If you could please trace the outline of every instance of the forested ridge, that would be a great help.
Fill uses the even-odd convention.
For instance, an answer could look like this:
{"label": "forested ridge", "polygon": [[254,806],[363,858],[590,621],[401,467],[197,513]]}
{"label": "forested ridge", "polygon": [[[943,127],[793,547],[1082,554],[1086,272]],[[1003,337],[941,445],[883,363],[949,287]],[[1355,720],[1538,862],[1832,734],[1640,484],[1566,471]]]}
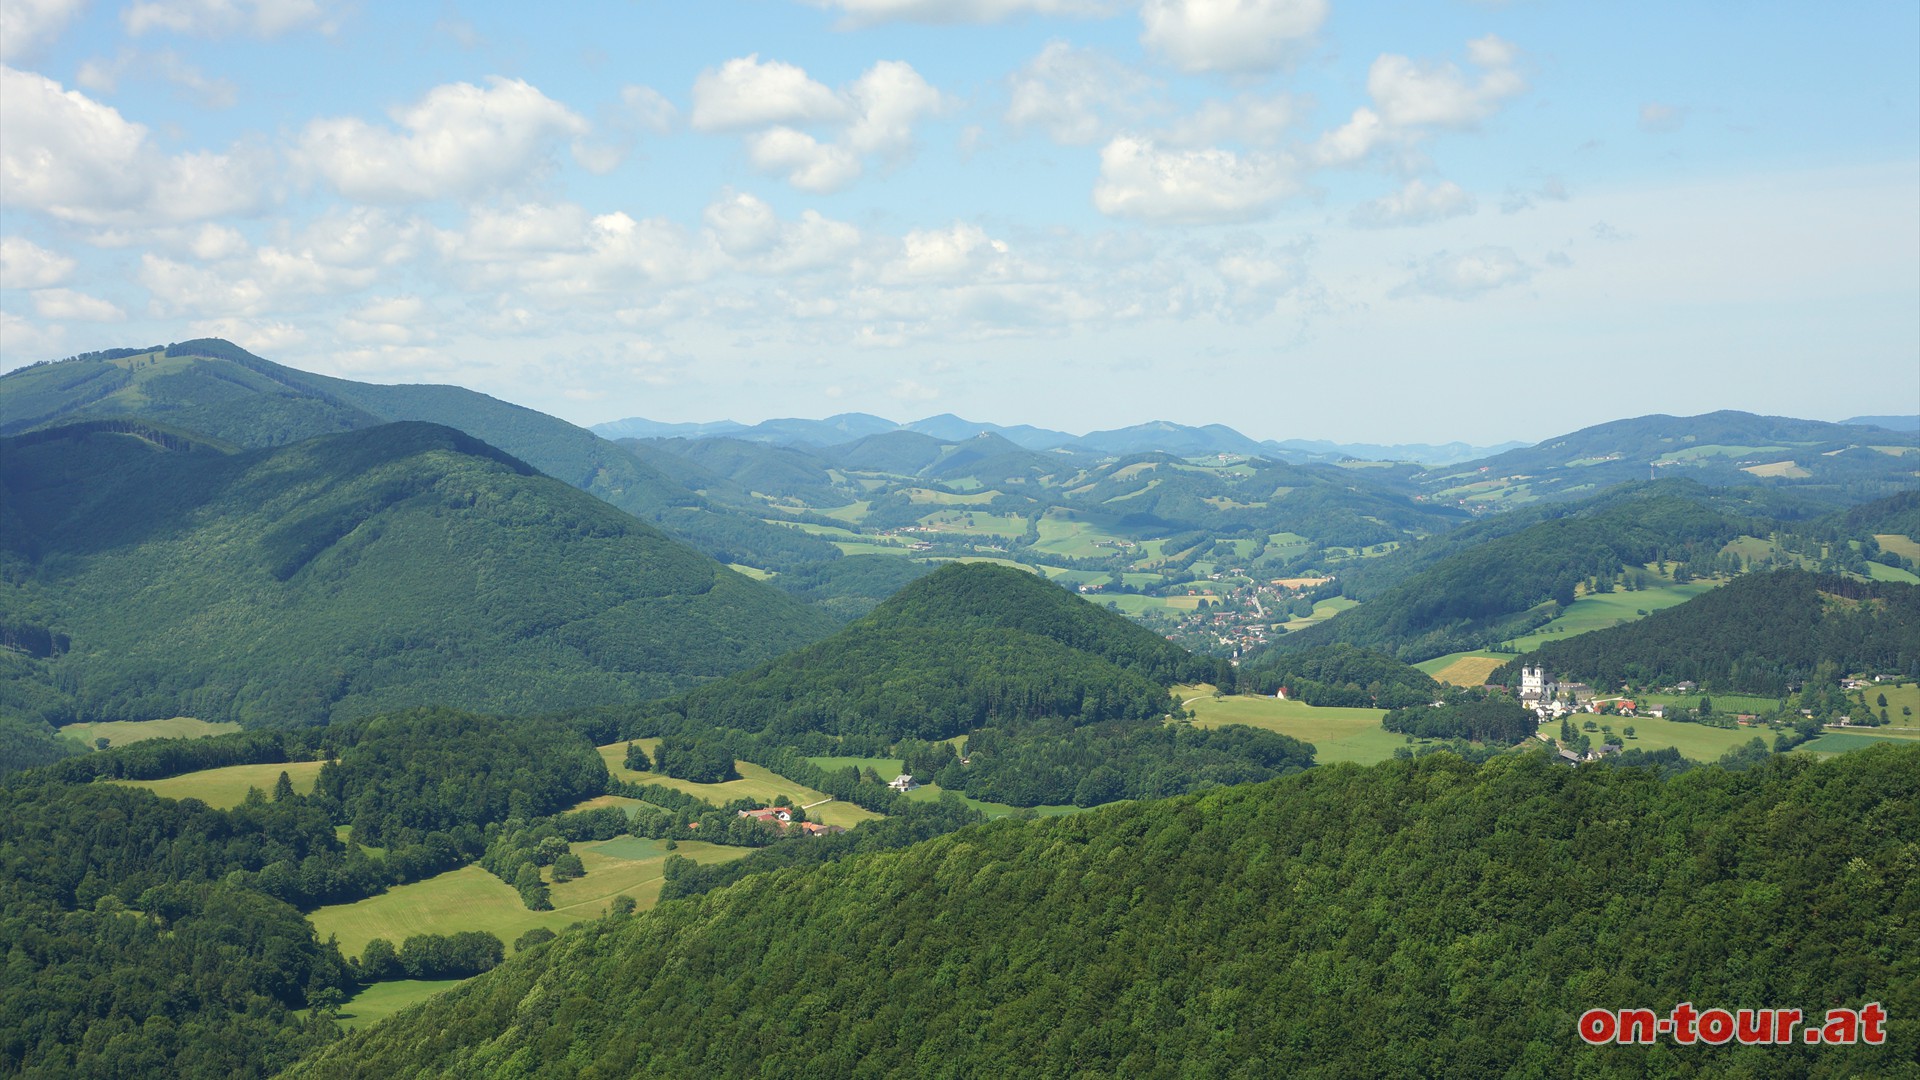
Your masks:
{"label": "forested ridge", "polygon": [[391,424],[264,450],[224,454],[110,420],[30,433],[0,445],[0,481],[7,510],[0,520],[0,623],[27,648],[7,652],[0,708],[51,723],[186,716],[255,724],[308,723],[424,704],[525,712],[659,695],[764,660],[826,632],[831,622],[770,586],[748,580],[595,498],[540,475],[523,462],[458,431],[429,424]]}
{"label": "forested ridge", "polygon": [[[1365,768],[1335,765],[1273,782],[1035,822],[997,821],[896,852],[749,877],[704,896],[571,933],[386,1024],[356,1034],[290,1071],[290,1077],[364,1076],[1065,1075],[1896,1075],[1911,1066],[1920,1005],[1920,892],[1911,855],[1920,841],[1920,748],[1888,746],[1823,761],[1779,755],[1746,772],[1704,767],[1664,780],[1655,769],[1561,766],[1544,753],[1505,756],[1477,768],[1447,754]],[[1823,1008],[1881,1002],[1891,1018],[1885,1046],[1587,1047],[1574,1034],[1574,1019],[1589,1006],[1670,1008],[1683,1000],[1700,1006]]]}
{"label": "forested ridge", "polygon": [[1658,686],[1690,681],[1712,690],[1783,696],[1825,671],[1824,682],[1858,672],[1920,677],[1920,586],[1891,582],[1871,582],[1794,570],[1744,574],[1727,585],[1633,623],[1547,643],[1496,672],[1492,679],[1517,681],[1519,665],[1543,665],[1559,677],[1584,679],[1600,686]]}

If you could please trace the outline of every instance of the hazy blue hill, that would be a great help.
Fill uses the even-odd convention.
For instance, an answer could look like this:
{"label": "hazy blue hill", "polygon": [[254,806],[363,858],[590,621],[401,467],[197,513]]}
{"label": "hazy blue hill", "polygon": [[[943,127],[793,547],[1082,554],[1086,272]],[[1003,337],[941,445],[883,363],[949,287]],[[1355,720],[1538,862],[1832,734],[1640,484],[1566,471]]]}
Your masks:
{"label": "hazy blue hill", "polygon": [[[1449,754],[1371,768],[1334,766],[1271,782],[1039,821],[998,820],[912,847],[817,868],[754,875],[704,896],[573,930],[410,1012],[326,1049],[287,1072],[290,1078],[660,1076],[1320,1076],[1903,1075],[1911,1073],[1910,1016],[1920,1009],[1920,950],[1910,858],[1920,839],[1920,748],[1885,747],[1822,760],[1783,755],[1748,773],[1706,767],[1663,781],[1654,769],[1560,766],[1544,753],[1506,756],[1475,769]],[[1599,1000],[1649,1006],[1788,1000],[1816,1009],[1880,1002],[1890,1017],[1882,1046],[1623,1047],[1583,1045],[1574,1022]]]}
{"label": "hazy blue hill", "polygon": [[949,412],[903,425],[906,429],[930,435],[948,442],[960,441],[985,432],[996,434],[1025,449],[1032,450],[1049,450],[1059,448],[1076,448],[1080,437],[1068,433],[1025,425],[1004,426],[991,423],[966,420]]}
{"label": "hazy blue hill", "polygon": [[1879,497],[1912,485],[1915,457],[1873,448],[1920,447],[1920,434],[1732,411],[1721,411],[1690,417],[1651,415],[1590,426],[1525,448],[1433,470],[1427,482],[1432,489],[1448,489],[1480,479],[1504,479],[1524,484],[1528,498],[1576,498],[1622,482],[1648,479],[1650,469],[1665,475],[1684,475],[1710,484],[1779,487],[1805,494],[1834,507]]}
{"label": "hazy blue hill", "polygon": [[[808,449],[721,436],[692,439],[681,438],[647,441],[624,441],[620,444],[660,465],[661,470],[688,486],[696,487],[714,498],[747,498],[753,492],[799,500],[812,507],[831,507],[845,504],[850,497],[833,489],[827,461]],[[664,457],[695,465],[702,476],[684,478],[659,461]]]}
{"label": "hazy blue hill", "polygon": [[776,589],[746,579],[629,516],[458,430],[422,423],[390,424],[274,448],[225,455],[196,444],[169,447],[166,435],[123,422],[87,423],[15,437],[0,445],[0,476],[11,512],[1,521],[9,573],[1,619],[43,626],[66,641],[6,694],[67,712],[46,719],[134,719],[178,715],[261,724],[307,722],[419,703],[524,713],[658,695],[765,660],[824,633],[826,621]]}
{"label": "hazy blue hill", "polygon": [[0,377],[0,435],[67,418],[128,415],[204,433],[244,447],[274,446],[325,434],[406,419],[450,426],[508,451],[542,471],[682,537],[722,561],[776,567],[834,558],[839,551],[821,540],[708,506],[699,496],[617,446],[565,421],[458,386],[367,384],[300,371],[267,361],[221,339],[199,339],[144,353],[122,350],[28,368]]}
{"label": "hazy blue hill", "polygon": [[1920,414],[1898,415],[1858,416],[1840,422],[1849,425],[1879,427],[1895,431],[1912,433],[1920,432]]}
{"label": "hazy blue hill", "polygon": [[909,431],[891,431],[866,437],[841,446],[827,448],[822,455],[840,468],[856,471],[891,473],[895,475],[914,476],[940,459],[947,444],[931,436]]}
{"label": "hazy blue hill", "polygon": [[1274,456],[1268,447],[1224,425],[1214,424],[1196,427],[1164,421],[1154,421],[1122,428],[1090,432],[1078,440],[1081,444],[1105,453],[1124,454],[1158,451],[1185,457],[1218,454],[1257,456]]}
{"label": "hazy blue hill", "polygon": [[748,425],[729,420],[700,423],[696,422],[661,422],[638,417],[634,417],[592,425],[589,430],[610,440],[672,438],[695,438],[733,434],[746,429]]}

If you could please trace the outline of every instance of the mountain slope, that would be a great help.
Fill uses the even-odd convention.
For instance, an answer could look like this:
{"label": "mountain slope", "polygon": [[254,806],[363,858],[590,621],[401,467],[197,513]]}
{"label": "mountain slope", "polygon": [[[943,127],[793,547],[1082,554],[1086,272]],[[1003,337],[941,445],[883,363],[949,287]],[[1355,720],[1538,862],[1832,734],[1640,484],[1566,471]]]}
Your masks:
{"label": "mountain slope", "polygon": [[405,420],[443,424],[503,449],[544,472],[682,537],[722,561],[776,567],[833,558],[838,549],[800,533],[710,507],[698,496],[615,445],[565,421],[461,387],[438,385],[372,385],[300,371],[267,361],[220,339],[201,339],[150,350],[118,350],[27,368],[0,377],[0,435],[55,421],[83,417],[130,416],[198,432],[242,447],[278,446],[319,435]]}
{"label": "mountain slope", "polygon": [[101,421],[39,431],[0,442],[0,478],[11,511],[0,522],[9,582],[0,621],[45,630],[37,678],[12,680],[6,694],[83,719],[134,719],[178,715],[253,723],[307,722],[424,703],[506,711],[532,711],[653,696],[766,659],[825,632],[825,620],[780,592],[737,575],[637,520],[459,431],[419,422],[384,425],[281,447],[230,454],[128,421]]}
{"label": "mountain slope", "polygon": [[[1920,924],[1901,915],[1920,904],[1910,853],[1920,841],[1920,748],[1883,748],[1823,761],[1780,757],[1749,773],[1703,768],[1663,782],[1653,770],[1557,766],[1545,753],[1504,757],[1476,769],[1447,754],[1366,769],[1340,765],[1273,782],[1041,821],[1001,820],[912,847],[811,870],[758,874],[698,899],[589,924],[304,1062],[286,1075],[301,1080],[372,1075],[495,1077],[623,1076],[1571,1076],[1709,1071],[1731,1075],[1904,1075],[1920,1003]],[[1581,1011],[1597,1006],[1666,1009],[1686,1000],[1698,1006],[1824,1008],[1880,1002],[1890,1018],[1884,1046],[1616,1047],[1583,1045],[1574,1030]]]}

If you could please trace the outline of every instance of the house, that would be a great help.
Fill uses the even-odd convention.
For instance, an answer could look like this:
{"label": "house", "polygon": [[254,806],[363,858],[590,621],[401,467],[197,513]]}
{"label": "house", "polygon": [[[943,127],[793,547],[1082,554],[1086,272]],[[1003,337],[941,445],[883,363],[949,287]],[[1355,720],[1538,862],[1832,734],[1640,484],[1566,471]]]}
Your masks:
{"label": "house", "polygon": [[766,823],[778,824],[783,826],[792,821],[792,813],[789,807],[767,807],[755,809],[738,811],[738,816]]}
{"label": "house", "polygon": [[809,836],[823,836],[841,833],[847,831],[843,826],[827,825],[811,822],[803,822],[796,825],[802,834]]}
{"label": "house", "polygon": [[1666,714],[1666,705],[1656,704],[1649,707],[1647,711],[1648,715],[1654,718],[1664,718]]}
{"label": "house", "polygon": [[914,779],[912,775],[902,773],[887,785],[892,789],[899,792],[906,792],[921,786]]}

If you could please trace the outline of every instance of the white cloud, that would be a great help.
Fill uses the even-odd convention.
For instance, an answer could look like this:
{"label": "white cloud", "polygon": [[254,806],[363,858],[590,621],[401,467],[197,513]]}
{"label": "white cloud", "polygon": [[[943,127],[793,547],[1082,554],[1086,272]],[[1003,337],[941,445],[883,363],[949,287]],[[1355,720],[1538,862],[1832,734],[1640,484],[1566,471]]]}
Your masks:
{"label": "white cloud", "polygon": [[844,135],[847,146],[858,154],[891,157],[907,152],[912,146],[914,125],[923,117],[939,112],[946,106],[946,99],[908,64],[896,61],[880,61],[865,73],[850,87],[849,96],[854,108],[854,118]]}
{"label": "white cloud", "polygon": [[690,124],[698,131],[742,131],[771,126],[820,122],[840,118],[846,113],[846,104],[827,87],[811,79],[801,67],[779,61],[759,62],[758,53],[726,61],[719,69],[703,70],[695,80]]}
{"label": "white cloud", "polygon": [[260,356],[273,356],[303,344],[308,340],[307,333],[292,323],[281,321],[266,321],[231,318],[215,318],[195,321],[188,325],[188,334],[193,337],[218,337],[232,342]]}
{"label": "white cloud", "polygon": [[703,211],[703,219],[723,251],[735,256],[756,254],[765,251],[777,241],[780,231],[778,218],[771,206],[755,196],[728,189]]}
{"label": "white cloud", "polygon": [[1513,214],[1532,208],[1538,200],[1561,202],[1567,201],[1570,197],[1564,182],[1556,176],[1548,176],[1534,189],[1530,191],[1510,187],[1502,198],[1501,209],[1502,214]]}
{"label": "white cloud", "polygon": [[519,183],[549,160],[560,140],[588,134],[588,122],[524,81],[493,76],[485,89],[463,82],[435,87],[417,104],[391,113],[400,131],[376,127],[352,116],[310,122],[300,136],[297,158],[346,197],[378,202],[402,202],[466,196]]}
{"label": "white cloud", "polygon": [[1257,250],[1239,250],[1223,255],[1212,268],[1226,290],[1220,305],[1220,314],[1230,317],[1256,317],[1270,313],[1282,298],[1298,289],[1308,278],[1305,261],[1296,250],[1271,254]]}
{"label": "white cloud", "polygon": [[764,172],[782,174],[795,187],[818,193],[829,193],[843,189],[860,175],[863,168],[859,158],[847,147],[821,142],[807,133],[783,126],[749,135],[747,142],[748,157],[754,167]]}
{"label": "white cloud", "polygon": [[237,147],[223,154],[199,150],[167,158],[149,141],[146,126],[127,120],[115,109],[35,73],[0,66],[0,125],[8,134],[0,144],[0,197],[6,204],[40,211],[61,219],[89,224],[177,222],[252,212],[261,205],[271,161],[263,149]]}
{"label": "white cloud", "polygon": [[42,289],[59,284],[67,278],[76,266],[76,259],[41,247],[21,237],[6,236],[0,238],[0,288],[17,289]]}
{"label": "white cloud", "polygon": [[684,284],[704,279],[713,271],[716,256],[693,247],[681,227],[659,218],[636,219],[620,211],[591,217],[573,205],[522,208],[506,213],[487,211],[474,214],[465,233],[442,235],[442,250],[461,265],[472,286],[522,287],[556,301],[584,297],[627,296],[641,287]]}
{"label": "white cloud", "polygon": [[1400,191],[1363,204],[1353,211],[1352,220],[1355,225],[1373,228],[1418,225],[1472,213],[1477,205],[1475,199],[1458,185],[1450,181],[1443,181],[1431,186],[1418,179],[1408,181]]}
{"label": "white cloud", "polygon": [[0,8],[0,61],[11,61],[31,54],[60,35],[67,23],[85,6],[85,0],[7,0]]}
{"label": "white cloud", "polygon": [[653,134],[663,134],[670,131],[679,111],[671,102],[654,89],[643,85],[634,84],[622,87],[619,114],[620,122]]}
{"label": "white cloud", "polygon": [[896,21],[906,21],[939,24],[990,23],[1026,15],[1061,16],[1098,16],[1111,13],[1115,5],[1111,0],[807,0],[815,6],[844,12],[850,25],[859,26]]}
{"label": "white cloud", "polygon": [[66,288],[48,288],[34,291],[33,295],[36,311],[40,317],[53,320],[95,322],[120,322],[126,319],[125,311],[108,300]]}
{"label": "white cloud", "polygon": [[1687,109],[1656,102],[1648,102],[1641,107],[1639,114],[1639,127],[1644,131],[1652,133],[1666,133],[1679,130],[1685,124]]}
{"label": "white cloud", "polygon": [[339,323],[338,331],[342,337],[359,344],[406,345],[435,338],[434,319],[426,303],[418,296],[404,295],[375,299]]}
{"label": "white cloud", "polygon": [[209,77],[170,49],[147,52],[123,48],[113,60],[92,59],[81,64],[75,79],[83,87],[101,93],[114,94],[122,80],[128,78],[156,79],[175,85],[189,98],[206,107],[219,109],[230,108],[238,102],[238,88],[229,80]]}
{"label": "white cloud", "polygon": [[249,34],[264,39],[318,23],[323,31],[331,28],[323,22],[323,8],[314,0],[137,0],[122,12],[122,21],[129,34],[137,36],[156,30],[206,37],[222,37],[235,34]]}
{"label": "white cloud", "polygon": [[1008,245],[991,237],[979,226],[969,223],[956,223],[946,229],[914,230],[903,237],[901,256],[888,266],[886,276],[893,280],[978,280],[989,275],[988,268],[1010,252]]}
{"label": "white cloud", "polygon": [[1508,247],[1486,246],[1458,254],[1440,252],[1415,267],[1413,277],[1392,292],[1394,296],[1423,295],[1465,300],[1504,286],[1524,282],[1531,277],[1531,268]]}
{"label": "white cloud", "polygon": [[1421,64],[1401,55],[1383,54],[1375,60],[1369,71],[1368,90],[1386,123],[1396,126],[1429,125],[1452,128],[1470,128],[1493,114],[1504,101],[1525,89],[1525,82],[1514,67],[1518,50],[1503,40],[1491,35],[1467,43],[1471,62],[1483,69],[1478,81],[1471,81],[1453,63]]}
{"label": "white cloud", "polygon": [[1316,34],[1329,12],[1326,0],[1147,0],[1141,11],[1143,44],[1187,72],[1233,72],[1266,71],[1277,67]]}
{"label": "white cloud", "polygon": [[65,327],[35,322],[0,308],[0,357],[4,358],[9,367],[43,359],[50,359],[64,350]]}
{"label": "white cloud", "polygon": [[1124,135],[1109,142],[1101,152],[1101,175],[1093,193],[1096,207],[1104,214],[1153,222],[1190,224],[1250,220],[1264,215],[1276,202],[1300,190],[1295,165],[1285,158],[1259,153],[1239,154],[1218,148],[1160,151],[1150,139]]}
{"label": "white cloud", "polygon": [[1138,115],[1140,109],[1131,102],[1152,87],[1152,81],[1100,50],[1075,47],[1065,42],[1053,41],[1009,79],[1009,103],[1003,119],[1016,130],[1039,128],[1056,142],[1069,145],[1086,145],[1108,134],[1107,114]]}
{"label": "white cloud", "polygon": [[1296,105],[1289,95],[1281,94],[1272,96],[1244,95],[1231,100],[1211,99],[1156,134],[1156,140],[1169,145],[1192,146],[1234,141],[1255,145],[1272,144],[1293,123]]}
{"label": "white cloud", "polygon": [[1311,156],[1315,163],[1324,166],[1339,166],[1351,164],[1365,158],[1373,149],[1391,136],[1379,114],[1369,108],[1361,107],[1356,109],[1347,123],[1332,131],[1325,133],[1314,145]]}
{"label": "white cloud", "polygon": [[888,390],[889,396],[901,401],[917,402],[935,400],[941,396],[941,392],[936,388],[911,379],[902,379],[894,383]]}

